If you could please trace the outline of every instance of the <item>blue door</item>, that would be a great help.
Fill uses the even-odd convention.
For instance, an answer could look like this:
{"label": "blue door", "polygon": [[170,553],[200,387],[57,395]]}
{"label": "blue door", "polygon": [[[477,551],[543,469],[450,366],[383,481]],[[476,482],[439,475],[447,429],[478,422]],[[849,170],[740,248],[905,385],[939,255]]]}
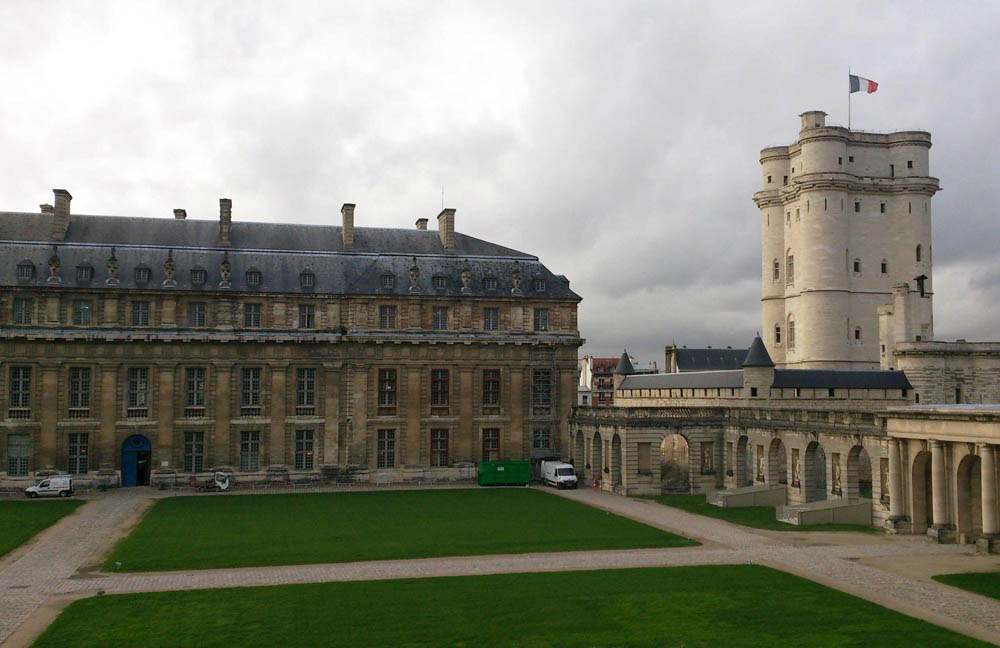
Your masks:
{"label": "blue door", "polygon": [[151,452],[151,444],[148,438],[142,435],[132,435],[123,442],[122,449],[121,474],[121,483],[123,487],[128,487],[149,484]]}

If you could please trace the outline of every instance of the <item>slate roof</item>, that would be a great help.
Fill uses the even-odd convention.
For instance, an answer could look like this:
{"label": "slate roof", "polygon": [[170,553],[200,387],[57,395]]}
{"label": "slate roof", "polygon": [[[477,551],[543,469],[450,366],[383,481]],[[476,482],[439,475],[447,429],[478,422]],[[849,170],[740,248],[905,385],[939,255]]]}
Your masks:
{"label": "slate roof", "polygon": [[773,367],[775,366],[767,351],[763,342],[759,335],[754,338],[746,356],[742,363],[742,367]]}
{"label": "slate roof", "polygon": [[[904,372],[898,371],[809,370],[789,369],[776,369],[771,387],[776,388],[896,389],[911,389],[912,387]],[[743,370],[730,370],[728,371],[715,371],[626,376],[620,389],[740,388],[743,386]]]}
{"label": "slate roof", "polygon": [[628,356],[627,351],[624,351],[614,371],[614,374],[619,375],[630,375],[635,373],[635,370]]}
{"label": "slate roof", "polygon": [[740,369],[749,349],[678,348],[673,351],[678,371],[685,372]]}
{"label": "slate roof", "polygon": [[743,388],[743,370],[730,370],[728,371],[715,371],[638,375],[626,376],[621,385],[621,389],[644,389],[717,388]]}
{"label": "slate roof", "polygon": [[[445,251],[436,230],[355,227],[355,245],[351,251],[344,251],[340,226],[240,222],[233,220],[229,247],[218,245],[219,221],[187,219],[72,215],[66,240],[58,242],[57,253],[61,262],[60,287],[104,288],[108,274],[106,264],[113,246],[119,265],[117,289],[220,290],[220,265],[226,253],[232,266],[230,290],[279,293],[366,294],[410,294],[409,272],[415,257],[420,274],[417,284],[421,295],[462,296],[461,270],[467,265],[471,276],[469,297],[520,297],[512,294],[514,270],[521,270],[521,294],[528,298],[579,299],[564,276],[552,273],[534,256],[455,232],[455,251]],[[0,286],[49,286],[47,261],[52,255],[50,214],[0,212]],[[177,267],[175,288],[164,287],[164,264],[170,249]],[[18,280],[16,266],[25,259],[36,267],[31,280]],[[91,282],[78,282],[76,267],[90,264],[94,270]],[[208,278],[204,285],[192,285],[191,269],[205,269]],[[251,268],[261,271],[261,285],[247,286],[246,271]],[[135,283],[136,267],[149,267],[151,280],[144,284]],[[306,271],[315,275],[315,286],[302,287],[299,276]],[[384,289],[381,276],[393,275],[393,287]],[[444,288],[434,288],[434,276],[443,278]],[[544,290],[535,291],[535,279],[544,279]],[[496,279],[496,289],[487,289],[486,278]]]}

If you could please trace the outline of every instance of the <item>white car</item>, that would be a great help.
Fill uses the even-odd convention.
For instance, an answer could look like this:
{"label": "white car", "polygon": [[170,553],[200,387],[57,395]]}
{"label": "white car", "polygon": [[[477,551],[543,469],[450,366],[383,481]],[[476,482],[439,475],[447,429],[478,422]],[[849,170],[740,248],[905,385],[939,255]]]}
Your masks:
{"label": "white car", "polygon": [[35,485],[25,489],[25,493],[27,497],[32,498],[43,496],[55,496],[68,497],[73,494],[73,487],[72,478],[68,476],[54,476],[44,479]]}
{"label": "white car", "polygon": [[541,464],[542,474],[542,478],[545,483],[560,488],[576,488],[578,484],[578,479],[575,473],[574,467],[570,464],[558,461],[543,461]]}

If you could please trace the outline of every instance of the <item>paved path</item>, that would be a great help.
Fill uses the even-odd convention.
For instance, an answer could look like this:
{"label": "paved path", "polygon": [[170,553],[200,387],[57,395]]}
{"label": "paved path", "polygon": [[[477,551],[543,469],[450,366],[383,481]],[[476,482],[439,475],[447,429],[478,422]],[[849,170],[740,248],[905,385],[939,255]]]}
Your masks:
{"label": "paved path", "polygon": [[783,569],[917,617],[1000,645],[1000,602],[862,564],[881,557],[961,555],[971,553],[968,547],[933,544],[921,538],[837,533],[834,545],[813,539],[835,537],[830,534],[812,534],[760,532],[642,500],[636,500],[587,489],[558,494],[704,542],[701,547],[453,557],[330,564],[127,574],[78,573],[79,569],[94,562],[99,552],[110,547],[109,529],[123,528],[152,496],[149,490],[121,490],[93,500],[49,530],[21,557],[0,570],[0,643],[51,596],[90,596],[99,590],[114,593],[324,582],[505,573],[756,562]]}

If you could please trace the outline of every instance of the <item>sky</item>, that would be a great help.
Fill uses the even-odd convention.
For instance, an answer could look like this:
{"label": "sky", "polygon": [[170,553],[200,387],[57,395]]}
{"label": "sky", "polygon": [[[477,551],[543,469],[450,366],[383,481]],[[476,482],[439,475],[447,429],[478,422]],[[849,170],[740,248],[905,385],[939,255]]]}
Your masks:
{"label": "sky", "polygon": [[878,131],[920,129],[932,132],[931,171],[945,189],[933,199],[935,334],[940,339],[999,340],[1000,332],[1000,220],[996,216],[1000,129],[1000,3],[847,2],[828,5],[809,3],[571,1],[489,2],[54,2],[5,0],[0,9],[0,211],[36,211],[56,186],[72,192],[74,213],[172,217],[172,208],[186,208],[189,218],[218,219],[218,198],[232,198],[234,220],[340,224],[340,205],[354,201],[356,226],[411,227],[417,217],[435,218],[443,205],[457,209],[456,230],[536,255],[584,298],[578,314],[585,354],[616,356],[624,346],[641,361],[662,360],[664,345],[747,346],[760,325],[760,215],[751,198],[760,187],[759,150],[795,141],[803,110],[825,110],[830,123],[846,123],[848,70],[879,82],[878,93],[853,97],[852,127]]}

